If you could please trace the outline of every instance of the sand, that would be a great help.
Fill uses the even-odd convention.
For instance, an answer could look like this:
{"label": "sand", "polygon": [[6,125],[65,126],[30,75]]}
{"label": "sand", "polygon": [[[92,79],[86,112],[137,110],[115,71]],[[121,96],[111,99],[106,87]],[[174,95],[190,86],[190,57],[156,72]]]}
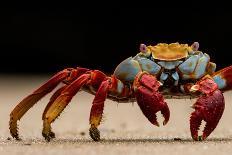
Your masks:
{"label": "sand", "polygon": [[[0,155],[11,155],[15,154],[32,155],[52,155],[71,154],[92,155],[99,154],[103,155],[120,154],[134,155],[157,154],[167,155],[182,154],[192,154],[196,155],[207,154],[232,154],[232,100],[232,92],[228,92],[224,94],[226,103],[226,108],[218,126],[205,142],[194,142],[191,138],[189,128],[189,121],[190,113],[194,110],[189,107],[196,101],[187,99],[177,100],[172,99],[167,100],[171,113],[170,121],[166,126],[156,127],[151,124],[143,115],[136,103],[118,103],[108,100],[105,102],[104,120],[99,128],[101,132],[102,141],[98,142],[93,142],[88,135],[88,130],[89,126],[88,121],[93,96],[84,92],[80,92],[75,96],[70,104],[52,126],[57,138],[48,143],[44,140],[41,134],[42,126],[41,116],[50,95],[47,96],[30,109],[23,118],[19,121],[19,131],[22,141],[17,141],[12,139],[9,133],[8,124],[9,118],[9,114],[14,107],[20,100],[31,92],[51,76],[26,76],[0,75]],[[158,117],[160,124],[163,119],[159,113]]]}

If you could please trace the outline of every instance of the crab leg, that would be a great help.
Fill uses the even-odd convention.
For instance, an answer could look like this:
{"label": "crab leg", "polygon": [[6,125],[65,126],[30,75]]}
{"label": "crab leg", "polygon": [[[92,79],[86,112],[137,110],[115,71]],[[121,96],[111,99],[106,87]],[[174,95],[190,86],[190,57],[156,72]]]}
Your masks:
{"label": "crab leg", "polygon": [[75,68],[77,69],[72,68],[68,68],[56,74],[49,80],[39,88],[36,90],[31,94],[22,100],[13,110],[10,115],[9,127],[12,137],[19,139],[18,135],[17,126],[17,121],[21,119],[24,114],[35,104],[42,98],[47,94],[51,92],[59,83],[64,82],[68,84],[69,83],[85,72],[89,71],[89,69],[83,68]]}
{"label": "crab leg", "polygon": [[151,123],[157,126],[159,126],[159,122],[158,124],[156,113],[160,110],[165,119],[163,123],[163,125],[167,124],[168,121],[170,116],[170,112],[166,102],[165,102],[163,97],[158,91],[159,85],[160,87],[160,82],[156,80],[157,79],[153,76],[145,72],[140,72],[136,77],[133,85],[135,90],[135,96],[137,100],[139,106],[143,113]]}
{"label": "crab leg", "polygon": [[51,137],[50,138],[51,132],[51,128],[50,124],[56,119],[68,104],[71,100],[73,96],[77,93],[84,84],[86,84],[90,77],[90,74],[84,74],[74,81],[61,92],[61,93],[49,107],[46,111],[44,115],[44,122],[43,124],[44,126],[42,134],[45,138],[45,139],[49,141]]}
{"label": "crab leg", "polygon": [[232,88],[232,66],[230,66],[225,68],[221,70],[220,70],[213,74],[213,78],[214,80],[217,84],[220,90],[224,91],[229,90],[231,90]]}
{"label": "crab leg", "polygon": [[105,99],[107,98],[107,94],[109,90],[110,82],[111,81],[107,80],[102,82],[96,94],[92,104],[90,115],[89,121],[91,126],[89,130],[89,133],[91,137],[94,141],[99,141],[100,139],[100,131],[96,128],[99,126],[102,119],[103,112]]}
{"label": "crab leg", "polygon": [[[212,132],[216,127],[223,113],[225,105],[224,100],[224,98],[222,92],[218,89],[217,85],[212,78],[208,77],[206,77],[191,87],[191,92],[198,91],[199,91],[204,94],[198,99],[196,103],[192,106],[195,110],[191,115],[190,122],[190,127],[192,138],[195,140],[203,140],[207,138]],[[202,136],[198,136],[198,131],[202,121],[203,119],[206,123],[206,125],[203,131],[203,135]]]}
{"label": "crab leg", "polygon": [[56,91],[51,97],[48,103],[45,108],[42,116],[42,121],[45,117],[45,115],[49,108],[56,99],[56,98],[60,96],[61,92],[68,86],[66,85],[65,85],[61,87],[57,90]]}
{"label": "crab leg", "polygon": [[[56,91],[51,97],[49,102],[44,110],[42,117],[42,121],[43,120],[45,119],[45,115],[50,107],[51,107],[52,103],[56,100],[56,98],[60,96],[61,92],[68,86],[66,85],[63,86]],[[51,138],[55,138],[55,133],[51,131],[50,136]]]}
{"label": "crab leg", "polygon": [[69,75],[71,71],[67,69],[66,69],[62,71],[53,76],[49,81],[44,84],[39,88],[36,90],[31,94],[22,100],[14,109],[11,113],[10,116],[9,126],[10,132],[13,138],[19,139],[18,135],[17,126],[17,121],[20,120],[23,115],[36,103],[47,94],[51,92],[59,83],[69,76]]}
{"label": "crab leg", "polygon": [[124,84],[118,79],[114,76],[110,77],[109,77],[104,81],[102,82],[95,95],[95,97],[92,103],[92,105],[90,115],[89,122],[91,126],[89,130],[90,137],[95,141],[99,141],[100,139],[100,131],[96,128],[99,126],[102,119],[103,111],[104,107],[104,103],[107,97],[107,95],[110,91],[110,93],[115,95],[116,96],[123,98],[130,96],[130,92],[128,88],[124,86]]}
{"label": "crab leg", "polygon": [[71,84],[67,86],[55,100],[47,110],[45,114],[42,134],[45,138],[45,139],[49,141],[51,137],[50,138],[51,132],[51,124],[61,113],[64,109],[70,102],[74,95],[85,85],[89,85],[95,87],[99,87],[99,86],[101,83],[106,77],[106,75],[99,71],[92,71],[82,75],[71,83]]}

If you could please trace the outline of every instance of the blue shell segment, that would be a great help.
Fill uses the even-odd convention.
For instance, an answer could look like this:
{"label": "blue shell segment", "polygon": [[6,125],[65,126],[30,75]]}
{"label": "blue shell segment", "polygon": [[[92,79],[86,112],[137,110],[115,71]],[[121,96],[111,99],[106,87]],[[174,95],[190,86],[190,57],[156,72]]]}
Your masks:
{"label": "blue shell segment", "polygon": [[208,55],[206,54],[205,54],[200,58],[199,59],[199,60],[195,70],[195,75],[196,79],[198,79],[204,76],[205,74],[206,69],[208,62],[209,64],[209,59],[210,59]]}
{"label": "blue shell segment", "polygon": [[222,88],[226,87],[226,83],[225,79],[221,78],[221,76],[219,75],[217,75],[213,77],[214,80],[217,84],[219,89],[224,89]]}
{"label": "blue shell segment", "polygon": [[122,81],[133,82],[134,79],[137,74],[142,71],[139,64],[137,60],[132,59],[132,57],[130,57],[120,63],[116,68],[114,72],[114,74],[118,79]]}
{"label": "blue shell segment", "polygon": [[185,74],[189,74],[193,72],[196,66],[197,62],[199,58],[199,57],[198,55],[194,55],[190,57],[178,67],[181,72]]}
{"label": "blue shell segment", "polygon": [[[208,55],[207,54],[203,54],[201,51],[198,55],[199,59],[194,58],[190,60],[195,63],[194,61],[196,61],[196,66],[193,72],[190,72],[190,70],[185,69],[185,71],[184,68],[186,68],[182,66],[180,70],[181,71],[183,70],[186,72],[187,71],[188,71],[191,73],[186,73],[182,72],[183,73],[182,78],[183,80],[190,79],[199,79],[204,76],[207,72],[207,66],[209,62],[210,59]],[[186,67],[188,64],[190,63],[186,63]]]}
{"label": "blue shell segment", "polygon": [[136,59],[140,65],[141,69],[144,71],[146,71],[153,75],[155,75],[159,73],[161,69],[161,67],[159,65],[152,61],[146,58],[140,57],[136,58]]}

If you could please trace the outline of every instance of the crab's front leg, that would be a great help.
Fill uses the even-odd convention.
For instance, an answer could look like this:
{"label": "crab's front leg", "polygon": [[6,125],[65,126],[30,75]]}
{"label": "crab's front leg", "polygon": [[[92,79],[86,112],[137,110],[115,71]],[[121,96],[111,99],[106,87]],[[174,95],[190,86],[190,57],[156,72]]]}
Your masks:
{"label": "crab's front leg", "polygon": [[125,85],[118,79],[114,76],[113,76],[105,79],[101,84],[96,93],[94,100],[93,99],[90,115],[89,120],[90,126],[89,133],[91,138],[95,141],[99,141],[100,139],[100,131],[98,130],[98,126],[99,126],[102,119],[104,106],[104,103],[107,97],[108,93],[115,96],[116,98],[117,96],[120,98],[125,98],[129,97],[132,93],[130,89],[130,88]]}
{"label": "crab's front leg", "polygon": [[95,141],[99,141],[100,139],[100,131],[96,128],[99,126],[102,119],[103,112],[104,108],[104,103],[107,97],[107,95],[112,83],[110,78],[102,82],[98,90],[92,103],[92,104],[89,121],[90,125],[91,125],[89,130],[89,134],[91,138]]}
{"label": "crab's front leg", "polygon": [[[215,82],[211,77],[207,76],[201,80],[191,87],[190,91],[194,92],[198,91],[203,94],[202,95],[196,102],[192,107],[196,110],[191,114],[190,123],[190,127],[192,138],[195,140],[203,140],[207,138],[212,132],[216,127],[223,113],[225,105],[224,98],[222,93],[218,88],[217,84]],[[198,131],[202,121],[203,119],[206,123],[205,127],[203,131],[203,135],[202,136],[198,136]]]}
{"label": "crab's front leg", "polygon": [[158,124],[156,113],[161,110],[161,114],[164,116],[164,120],[163,125],[167,124],[168,120],[169,122],[170,112],[166,102],[165,103],[164,98],[162,95],[158,90],[158,89],[161,85],[161,83],[152,75],[146,72],[140,72],[136,77],[133,86],[135,92],[135,96],[138,104],[143,113],[151,123],[157,126],[159,126],[159,122]]}

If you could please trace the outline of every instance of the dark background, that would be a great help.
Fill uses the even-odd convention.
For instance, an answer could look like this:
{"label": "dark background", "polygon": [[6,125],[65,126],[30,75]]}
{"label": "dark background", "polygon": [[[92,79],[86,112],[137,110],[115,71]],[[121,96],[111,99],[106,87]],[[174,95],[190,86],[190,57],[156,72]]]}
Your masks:
{"label": "dark background", "polygon": [[87,5],[76,7],[57,6],[35,8],[31,7],[22,8],[20,7],[4,7],[1,9],[0,38],[0,50],[1,54],[0,59],[0,73],[54,73],[67,67],[73,67],[80,66],[89,68],[102,70],[108,73],[113,72],[116,65],[126,58],[137,54],[140,42],[151,45],[161,42],[172,43],[170,42],[190,43],[197,41],[200,43],[200,49],[211,56],[211,60],[217,63],[219,69],[232,64],[231,58],[232,26],[232,12],[230,8],[218,7],[198,7],[195,5],[184,7],[177,7],[142,4],[140,6],[134,7],[125,7],[124,5],[91,8]]}

